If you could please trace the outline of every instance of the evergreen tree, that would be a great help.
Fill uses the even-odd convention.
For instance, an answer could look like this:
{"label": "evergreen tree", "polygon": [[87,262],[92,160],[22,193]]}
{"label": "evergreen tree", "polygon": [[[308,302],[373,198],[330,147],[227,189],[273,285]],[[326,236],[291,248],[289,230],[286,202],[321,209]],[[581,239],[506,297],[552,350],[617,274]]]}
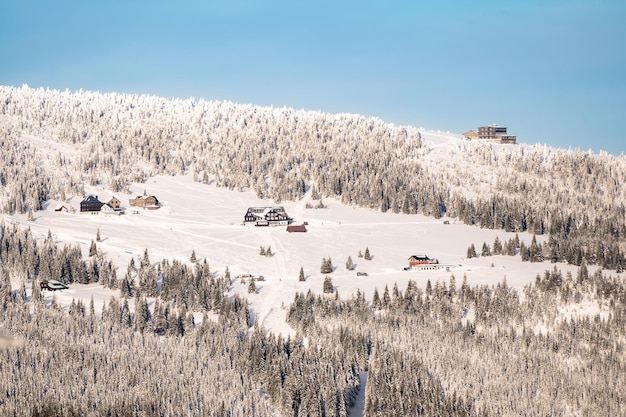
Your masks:
{"label": "evergreen tree", "polygon": [[256,294],[257,292],[257,290],[254,278],[251,277],[249,280],[248,289],[248,293],[252,294]]}
{"label": "evergreen tree", "polygon": [[501,255],[503,250],[503,247],[501,242],[497,236],[496,237],[493,244],[493,255]]}
{"label": "evergreen tree", "polygon": [[305,276],[304,272],[303,267],[301,267],[299,273],[299,281],[303,282],[304,280],[305,282]]}
{"label": "evergreen tree", "polygon": [[469,299],[471,294],[471,289],[468,283],[466,274],[464,274],[461,289],[461,297],[462,301],[465,301]]}
{"label": "evergreen tree", "polygon": [[364,259],[367,260],[371,260],[371,257],[370,252],[368,247],[366,247],[364,255]]}
{"label": "evergreen tree", "polygon": [[151,316],[146,299],[139,296],[135,298],[135,315],[134,313],[135,330],[142,333],[148,328],[151,320]]}
{"label": "evergreen tree", "polygon": [[326,293],[333,293],[334,291],[334,285],[333,287],[332,279],[328,276],[326,276],[324,280],[323,287],[323,292]]}
{"label": "evergreen tree", "polygon": [[348,256],[346,263],[346,269],[350,271],[352,271],[354,269],[354,265],[351,256]]}
{"label": "evergreen tree", "polygon": [[196,255],[195,250],[192,250],[192,253],[190,257],[190,262],[195,264],[197,262],[197,258]]}
{"label": "evergreen tree", "polygon": [[474,244],[472,243],[468,248],[466,256],[468,259],[475,258],[476,256],[476,250]]}
{"label": "evergreen tree", "polygon": [[451,299],[456,293],[457,288],[456,287],[456,279],[454,275],[452,273],[449,279],[449,284],[448,288],[449,294],[448,294]]}
{"label": "evergreen tree", "polygon": [[529,248],[526,246],[524,242],[521,242],[520,247],[520,253],[522,261],[525,262],[529,261],[531,259],[530,252]]}
{"label": "evergreen tree", "polygon": [[375,309],[380,309],[382,305],[381,302],[380,296],[377,288],[375,287],[372,299],[372,305],[374,308]]}
{"label": "evergreen tree", "polygon": [[529,258],[530,262],[542,262],[543,260],[543,255],[541,245],[538,244],[536,239],[536,235],[533,235],[532,241],[530,246],[529,249]]}
{"label": "evergreen tree", "polygon": [[400,302],[402,299],[402,295],[398,287],[397,282],[395,282],[392,291],[392,302],[394,306],[399,306]]}
{"label": "evergreen tree", "polygon": [[382,301],[383,307],[388,308],[391,306],[391,299],[388,287],[388,285],[386,284],[384,289]]}
{"label": "evergreen tree", "polygon": [[165,311],[161,302],[160,299],[157,298],[155,302],[154,311],[154,332],[158,335],[164,335],[167,331],[168,327],[168,323],[165,315]]}
{"label": "evergreen tree", "polygon": [[0,302],[2,306],[3,311],[7,309],[8,306],[12,300],[12,290],[10,276],[8,271],[0,265],[0,273],[2,279],[0,283]]}
{"label": "evergreen tree", "polygon": [[428,279],[427,282],[425,291],[426,295],[431,296],[433,292],[432,291],[432,285],[430,279]]}
{"label": "evergreen tree", "polygon": [[322,263],[320,269],[320,273],[325,274],[332,273],[334,268],[332,264],[332,261],[330,257],[326,258],[323,258]]}
{"label": "evergreen tree", "polygon": [[101,241],[101,237],[100,230],[101,229],[97,228],[96,241],[96,242],[100,242]]}
{"label": "evergreen tree", "polygon": [[97,249],[96,244],[92,239],[89,251],[89,256],[95,256],[97,253]]}
{"label": "evergreen tree", "polygon": [[578,271],[577,277],[577,281],[580,285],[581,284],[585,282],[589,280],[589,274],[587,266],[587,262],[586,258],[583,258]]}
{"label": "evergreen tree", "polygon": [[143,256],[140,262],[140,268],[150,266],[151,264],[149,257],[148,249],[146,247],[144,250]]}
{"label": "evergreen tree", "polygon": [[486,242],[484,242],[482,247],[481,256],[483,257],[488,256],[492,256],[491,251],[489,247]]}

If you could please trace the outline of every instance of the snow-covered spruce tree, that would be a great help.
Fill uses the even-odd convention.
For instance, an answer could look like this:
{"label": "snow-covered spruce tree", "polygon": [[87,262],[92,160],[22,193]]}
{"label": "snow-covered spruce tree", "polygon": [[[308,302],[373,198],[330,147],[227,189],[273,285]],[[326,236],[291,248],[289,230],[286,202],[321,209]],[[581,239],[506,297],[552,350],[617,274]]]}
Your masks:
{"label": "snow-covered spruce tree", "polygon": [[320,273],[324,274],[328,274],[333,272],[334,266],[332,265],[332,261],[330,257],[326,258],[323,258],[320,269]]}
{"label": "snow-covered spruce tree", "polygon": [[352,271],[354,268],[354,264],[352,260],[351,256],[348,256],[346,263],[346,268],[348,271]]}
{"label": "snow-covered spruce tree", "polygon": [[492,255],[491,250],[486,242],[484,242],[482,248],[481,253],[481,257],[490,256]]}
{"label": "snow-covered spruce tree", "polygon": [[467,251],[466,258],[471,259],[469,258],[474,258],[477,256],[475,247],[473,243],[468,247]]}
{"label": "snow-covered spruce tree", "polygon": [[529,248],[529,260],[532,262],[542,262],[544,259],[542,251],[541,245],[537,243],[536,237],[534,234],[532,240],[530,247]]}
{"label": "snow-covered spruce tree", "polygon": [[503,247],[501,242],[499,238],[496,236],[495,240],[494,238],[493,249],[493,255],[501,255],[503,250]]}
{"label": "snow-covered spruce tree", "polygon": [[372,299],[372,307],[375,309],[379,309],[383,306],[382,305],[379,293],[377,287],[375,287]]}
{"label": "snow-covered spruce tree", "polygon": [[301,267],[299,273],[299,281],[301,282],[305,281],[305,276],[304,272],[303,267]]}
{"label": "snow-covered spruce tree", "polygon": [[325,276],[324,282],[323,285],[323,292],[326,293],[332,293],[334,292],[334,288],[332,280],[333,279],[329,277],[331,276]]}
{"label": "snow-covered spruce tree", "polygon": [[89,252],[89,256],[95,256],[97,252],[97,248],[95,243],[92,239],[90,246]]}
{"label": "snow-covered spruce tree", "polygon": [[252,278],[250,278],[248,286],[248,293],[254,294],[257,293],[257,289],[256,287],[255,280]]}
{"label": "snow-covered spruce tree", "polygon": [[529,249],[524,242],[521,242],[520,245],[520,255],[523,262],[526,262],[531,260],[531,254]]}

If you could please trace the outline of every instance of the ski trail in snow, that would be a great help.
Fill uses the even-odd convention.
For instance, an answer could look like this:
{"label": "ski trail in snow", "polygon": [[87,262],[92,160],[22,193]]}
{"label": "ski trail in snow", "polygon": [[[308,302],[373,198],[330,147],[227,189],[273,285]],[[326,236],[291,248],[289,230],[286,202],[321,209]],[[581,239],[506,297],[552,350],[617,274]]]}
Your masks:
{"label": "ski trail in snow", "polygon": [[348,417],[361,417],[364,415],[365,407],[365,394],[368,372],[364,371],[359,374],[360,384],[361,385],[353,406],[348,412]]}
{"label": "ski trail in snow", "polygon": [[264,324],[265,320],[273,313],[276,308],[276,301],[283,290],[284,284],[283,280],[287,279],[286,254],[288,253],[286,249],[283,245],[281,239],[274,239],[275,234],[271,232],[270,237],[272,251],[274,252],[273,259],[275,274],[267,284],[263,286],[262,291],[264,291],[264,300],[257,313],[257,317],[260,317],[260,324]]}

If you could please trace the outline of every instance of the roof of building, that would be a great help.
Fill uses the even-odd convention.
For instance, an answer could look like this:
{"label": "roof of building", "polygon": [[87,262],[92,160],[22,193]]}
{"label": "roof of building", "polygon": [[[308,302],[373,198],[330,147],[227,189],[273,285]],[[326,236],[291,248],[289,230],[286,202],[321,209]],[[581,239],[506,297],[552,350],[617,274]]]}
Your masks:
{"label": "roof of building", "polygon": [[83,202],[100,202],[97,196],[93,195],[90,195],[84,198]]}
{"label": "roof of building", "polygon": [[287,226],[287,231],[291,233],[292,232],[307,232],[307,229],[305,225],[291,225]]}

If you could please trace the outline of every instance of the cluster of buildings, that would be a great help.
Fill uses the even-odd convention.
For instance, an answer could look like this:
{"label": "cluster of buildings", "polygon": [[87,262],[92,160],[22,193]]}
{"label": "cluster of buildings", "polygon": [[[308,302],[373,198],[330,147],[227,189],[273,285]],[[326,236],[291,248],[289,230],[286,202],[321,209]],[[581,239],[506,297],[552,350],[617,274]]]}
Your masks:
{"label": "cluster of buildings", "polygon": [[497,125],[493,124],[488,126],[482,126],[478,128],[478,132],[471,130],[463,134],[463,138],[470,140],[476,139],[477,140],[489,141],[502,144],[516,144],[516,136],[507,134],[507,127]]}
{"label": "cluster of buildings", "polygon": [[[105,202],[100,201],[96,195],[89,195],[82,200],[80,204],[80,213],[90,213],[94,214],[102,212],[103,213],[122,213],[121,201],[115,197],[112,197],[109,201]],[[154,196],[138,196],[135,198],[129,200],[130,206],[143,208],[146,209],[158,209],[161,205],[158,199]]]}

